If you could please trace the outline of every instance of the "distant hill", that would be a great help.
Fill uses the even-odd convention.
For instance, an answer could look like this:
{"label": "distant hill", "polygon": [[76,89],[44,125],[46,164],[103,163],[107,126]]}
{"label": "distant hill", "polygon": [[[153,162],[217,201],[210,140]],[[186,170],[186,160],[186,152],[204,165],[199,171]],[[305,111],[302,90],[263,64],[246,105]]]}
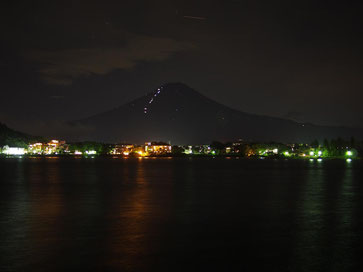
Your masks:
{"label": "distant hill", "polygon": [[41,138],[32,136],[24,133],[13,130],[9,128],[4,124],[0,122],[0,147],[7,145],[13,147],[24,147],[28,145],[29,143],[42,140]]}
{"label": "distant hill", "polygon": [[142,142],[150,140],[170,141],[174,144],[192,144],[209,143],[213,140],[226,141],[240,139],[256,141],[305,142],[310,142],[315,139],[356,136],[361,139],[363,135],[363,131],[360,129],[337,127],[318,126],[310,124],[304,124],[284,119],[250,114],[232,109],[208,98],[187,86],[180,83],[169,83],[158,88],[144,96],[117,108],[73,123],[87,127],[90,132],[84,137],[88,140],[93,140],[111,142]]}

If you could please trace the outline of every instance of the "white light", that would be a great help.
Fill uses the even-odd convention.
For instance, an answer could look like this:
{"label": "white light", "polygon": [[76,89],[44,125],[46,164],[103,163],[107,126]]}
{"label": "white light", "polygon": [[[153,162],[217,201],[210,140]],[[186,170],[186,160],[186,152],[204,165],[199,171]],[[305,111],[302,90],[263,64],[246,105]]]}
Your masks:
{"label": "white light", "polygon": [[273,148],[273,153],[276,154],[278,153],[278,149],[276,147],[274,150]]}
{"label": "white light", "polygon": [[310,162],[313,162],[314,160],[315,159],[310,159]]}
{"label": "white light", "polygon": [[82,155],[82,152],[77,150],[73,153],[76,155]]}
{"label": "white light", "polygon": [[322,155],[322,151],[318,151],[318,155],[321,156]]}
{"label": "white light", "polygon": [[320,158],[316,161],[321,162],[322,162],[322,159]]}
{"label": "white light", "polygon": [[4,147],[3,152],[3,154],[10,155],[23,155],[25,154],[25,150],[24,148],[12,147]]}
{"label": "white light", "polygon": [[349,156],[352,156],[353,154],[353,152],[351,151],[347,151],[347,153],[345,153]]}
{"label": "white light", "polygon": [[311,155],[309,156],[313,156],[314,154],[314,152],[312,150],[309,154]]}
{"label": "white light", "polygon": [[95,155],[97,152],[94,150],[88,150],[90,151],[85,151],[86,154],[91,155]]}
{"label": "white light", "polygon": [[349,163],[352,162],[352,159],[348,158],[346,161]]}

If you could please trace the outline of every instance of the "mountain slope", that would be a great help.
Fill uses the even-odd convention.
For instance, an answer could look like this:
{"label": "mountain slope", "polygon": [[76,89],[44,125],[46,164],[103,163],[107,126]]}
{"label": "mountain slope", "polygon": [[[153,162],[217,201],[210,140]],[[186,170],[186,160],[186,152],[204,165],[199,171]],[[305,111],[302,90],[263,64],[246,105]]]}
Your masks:
{"label": "mountain slope", "polygon": [[262,141],[307,142],[317,138],[348,137],[353,136],[362,137],[362,131],[357,129],[317,126],[309,124],[301,124],[288,120],[245,113],[229,108],[206,97],[181,83],[168,83],[142,97],[115,109],[75,122],[78,124],[88,127],[90,132],[86,138],[90,140],[117,142],[127,141],[132,142],[143,142],[149,140],[155,140],[170,141],[176,144],[193,144],[208,143],[214,140],[228,141],[241,138],[247,140]]}
{"label": "mountain slope", "polygon": [[13,130],[9,128],[4,124],[0,123],[0,147],[7,145],[9,146],[16,147],[24,147],[31,142],[35,141],[40,140],[39,138],[20,132]]}

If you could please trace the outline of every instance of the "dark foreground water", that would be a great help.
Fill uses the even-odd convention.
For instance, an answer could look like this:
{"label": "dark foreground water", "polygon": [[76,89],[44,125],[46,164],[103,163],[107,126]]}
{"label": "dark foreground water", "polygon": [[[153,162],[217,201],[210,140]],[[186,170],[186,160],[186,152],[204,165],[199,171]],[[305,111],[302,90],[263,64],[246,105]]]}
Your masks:
{"label": "dark foreground water", "polygon": [[363,271],[361,250],[363,239],[363,162],[328,161],[312,163],[308,161],[279,161],[208,158],[115,159],[111,158],[81,159],[67,158],[0,159],[0,271],[218,271],[354,271]]}

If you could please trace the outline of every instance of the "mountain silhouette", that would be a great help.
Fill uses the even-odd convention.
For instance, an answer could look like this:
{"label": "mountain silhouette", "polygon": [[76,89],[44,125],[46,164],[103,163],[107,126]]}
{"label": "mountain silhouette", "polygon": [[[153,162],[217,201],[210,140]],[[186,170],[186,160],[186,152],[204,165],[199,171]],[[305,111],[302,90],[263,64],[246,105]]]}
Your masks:
{"label": "mountain silhouette", "polygon": [[140,143],[151,140],[170,141],[174,144],[196,144],[209,143],[214,140],[229,141],[240,139],[252,141],[306,142],[310,142],[315,139],[342,137],[362,137],[362,130],[353,128],[318,126],[311,124],[304,124],[285,119],[251,114],[232,109],[215,101],[210,99],[182,83],[167,83],[144,96],[112,110],[78,121],[73,123],[88,127],[86,139],[107,142],[131,142]]}
{"label": "mountain silhouette", "polygon": [[40,137],[37,137],[26,134],[12,129],[8,127],[4,124],[0,122],[0,147],[7,145],[11,146],[12,147],[24,147],[28,145],[29,143],[37,141],[43,141],[44,139]]}

